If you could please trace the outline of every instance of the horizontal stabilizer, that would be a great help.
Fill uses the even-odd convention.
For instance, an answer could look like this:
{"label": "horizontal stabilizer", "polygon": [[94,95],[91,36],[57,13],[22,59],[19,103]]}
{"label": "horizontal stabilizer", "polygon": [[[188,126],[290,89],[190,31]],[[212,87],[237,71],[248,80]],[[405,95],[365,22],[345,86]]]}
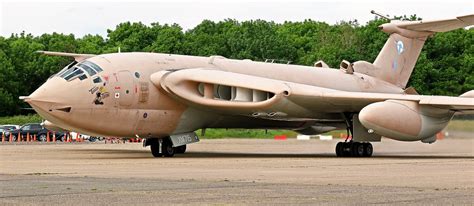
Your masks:
{"label": "horizontal stabilizer", "polygon": [[456,29],[463,28],[474,24],[474,14],[472,15],[461,16],[456,18],[443,20],[423,21],[406,22],[394,23],[400,28],[401,28],[414,31],[427,32],[445,32],[450,31]]}

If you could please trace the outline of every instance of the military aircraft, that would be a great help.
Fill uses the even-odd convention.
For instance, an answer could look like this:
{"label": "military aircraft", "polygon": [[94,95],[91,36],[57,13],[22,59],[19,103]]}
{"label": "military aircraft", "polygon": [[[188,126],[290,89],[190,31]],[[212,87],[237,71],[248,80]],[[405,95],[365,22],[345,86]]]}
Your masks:
{"label": "military aircraft", "polygon": [[347,129],[349,139],[336,145],[336,156],[369,157],[374,152],[370,142],[380,142],[382,136],[401,141],[419,141],[430,144],[436,140],[435,135],[444,128],[456,113],[474,113],[474,89],[458,97],[418,95],[414,89],[406,86],[425,41],[436,32],[443,32],[474,25],[474,14],[450,19],[431,21],[393,21],[383,24],[379,28],[390,36],[373,63],[365,61],[350,62],[343,60],[339,69],[331,69],[321,60],[310,66],[304,66],[230,59],[219,56],[204,57],[138,52],[95,55],[40,51],[41,54],[72,57],[76,60],[48,79],[45,83],[29,96],[20,98],[27,102],[46,120],[45,126],[55,129],[60,128],[97,136],[140,137],[147,138],[143,146],[150,146],[154,157],[170,157],[177,153],[184,153],[187,144],[199,141],[195,133],[197,129],[216,128],[285,129],[305,134],[317,134],[339,129]]}

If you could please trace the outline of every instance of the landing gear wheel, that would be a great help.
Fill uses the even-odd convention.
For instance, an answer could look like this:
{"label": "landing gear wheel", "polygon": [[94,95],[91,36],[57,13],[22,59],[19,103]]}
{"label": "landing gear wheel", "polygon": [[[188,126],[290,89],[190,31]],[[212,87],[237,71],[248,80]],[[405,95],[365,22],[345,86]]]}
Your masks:
{"label": "landing gear wheel", "polygon": [[373,147],[371,143],[364,143],[364,155],[362,156],[367,157],[371,157],[373,153]]}
{"label": "landing gear wheel", "polygon": [[163,156],[168,157],[173,157],[175,153],[175,149],[172,145],[171,139],[170,141],[168,138],[164,138],[166,139],[163,139],[162,146],[162,150]]}
{"label": "landing gear wheel", "polygon": [[354,142],[353,142],[351,146],[351,156],[354,157],[363,157],[365,153],[364,147],[364,143]]}
{"label": "landing gear wheel", "polygon": [[342,157],[343,155],[343,144],[345,143],[341,142],[338,142],[336,146],[336,156],[338,157]]}
{"label": "landing gear wheel", "polygon": [[368,157],[372,156],[373,150],[372,144],[370,143],[350,142],[339,142],[336,146],[336,153],[337,157]]}
{"label": "landing gear wheel", "polygon": [[179,146],[175,148],[175,152],[180,154],[185,153],[186,149],[186,145],[181,145],[183,146]]}
{"label": "landing gear wheel", "polygon": [[350,142],[344,142],[342,145],[342,157],[351,157],[352,152],[351,152],[352,150],[351,145],[353,144]]}
{"label": "landing gear wheel", "polygon": [[162,157],[163,155],[164,154],[160,153],[160,145],[158,139],[154,138],[151,138],[146,140],[149,141],[150,146],[152,155],[155,157]]}

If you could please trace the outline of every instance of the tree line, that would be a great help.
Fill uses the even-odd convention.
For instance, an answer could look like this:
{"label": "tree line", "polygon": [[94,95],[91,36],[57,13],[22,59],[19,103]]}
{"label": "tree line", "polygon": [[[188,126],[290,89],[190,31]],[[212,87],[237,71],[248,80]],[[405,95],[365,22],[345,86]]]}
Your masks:
{"label": "tree line", "polygon": [[[0,37],[0,116],[14,115],[28,112],[27,105],[18,99],[19,96],[29,95],[52,75],[73,60],[63,57],[39,55],[34,51],[41,50],[95,54],[110,53],[117,52],[119,47],[123,53],[137,51],[205,56],[220,55],[229,58],[263,61],[271,59],[303,65],[312,65],[315,61],[323,60],[336,69],[343,58],[349,61],[365,60],[372,63],[389,36],[376,28],[387,21],[380,19],[375,19],[362,26],[357,21],[341,22],[334,25],[311,20],[279,23],[261,20],[241,21],[229,19],[218,22],[205,20],[195,27],[186,31],[177,24],[165,24],[153,23],[149,25],[138,22],[134,23],[128,22],[122,23],[109,30],[106,38],[99,35],[86,35],[79,38],[71,34],[63,34],[55,33],[36,36],[27,33],[13,34],[9,37]],[[413,86],[420,94],[433,95],[459,95],[474,88],[474,28],[436,34],[426,42],[408,86]],[[407,19],[417,19],[415,15]]]}

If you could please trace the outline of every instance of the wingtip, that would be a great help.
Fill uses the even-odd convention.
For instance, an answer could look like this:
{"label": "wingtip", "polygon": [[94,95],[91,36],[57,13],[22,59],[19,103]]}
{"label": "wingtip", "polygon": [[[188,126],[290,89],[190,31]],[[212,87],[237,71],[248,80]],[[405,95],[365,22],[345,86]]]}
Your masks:
{"label": "wingtip", "polygon": [[466,15],[457,17],[455,17],[459,20],[463,22],[467,25],[469,26],[474,25],[474,14],[468,14],[470,15]]}
{"label": "wingtip", "polygon": [[20,96],[19,99],[24,101],[26,102],[31,98],[28,96]]}

